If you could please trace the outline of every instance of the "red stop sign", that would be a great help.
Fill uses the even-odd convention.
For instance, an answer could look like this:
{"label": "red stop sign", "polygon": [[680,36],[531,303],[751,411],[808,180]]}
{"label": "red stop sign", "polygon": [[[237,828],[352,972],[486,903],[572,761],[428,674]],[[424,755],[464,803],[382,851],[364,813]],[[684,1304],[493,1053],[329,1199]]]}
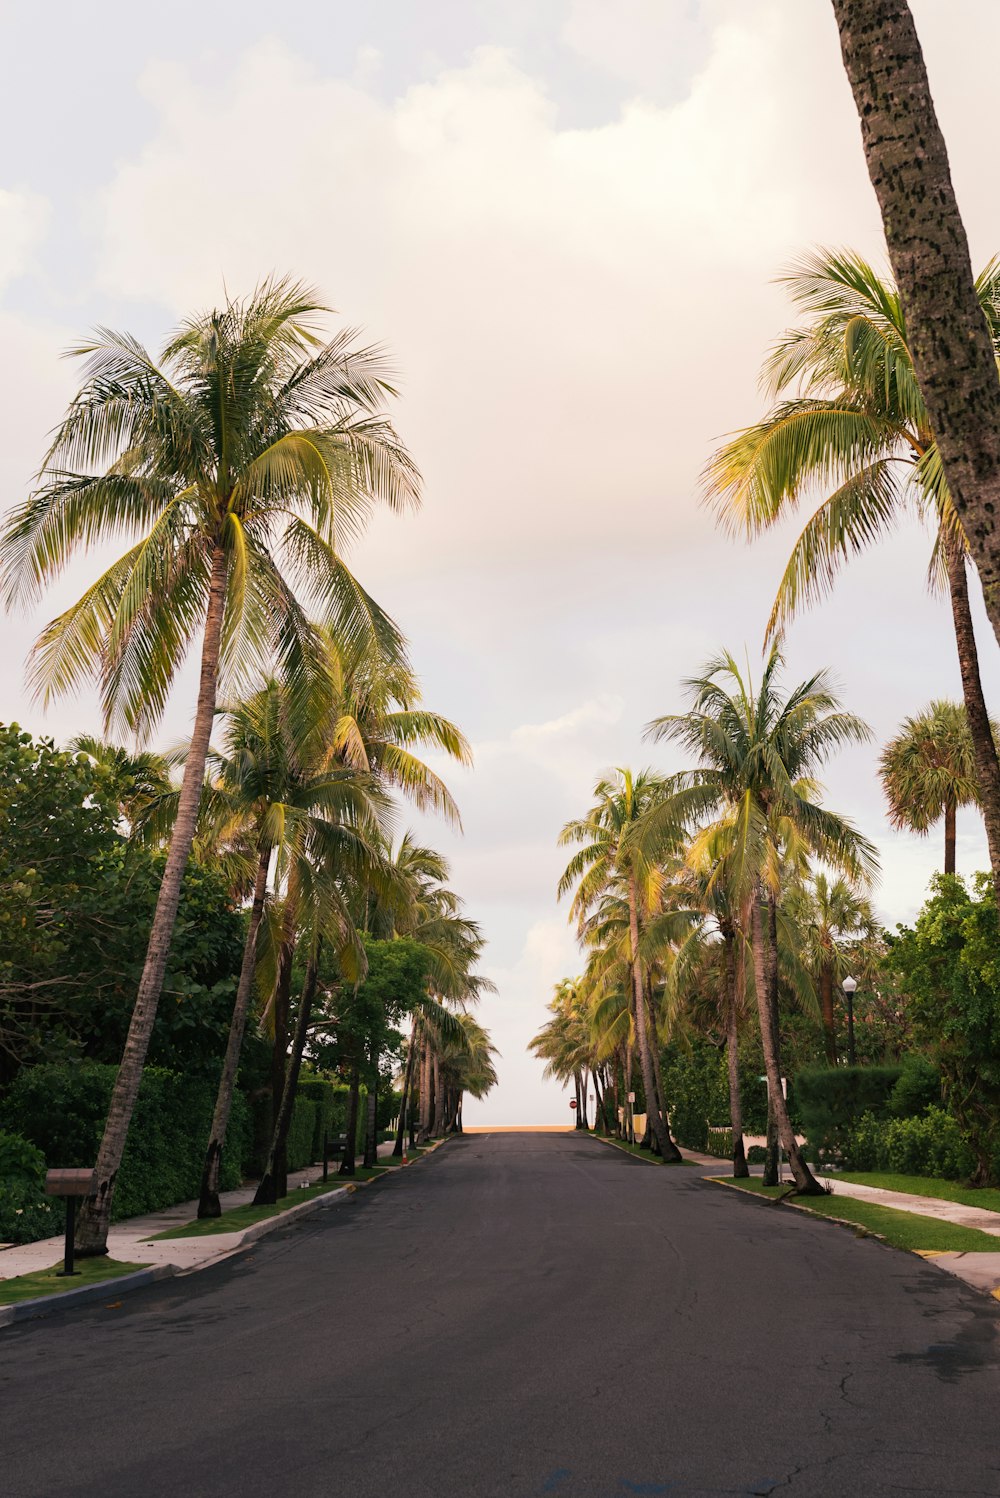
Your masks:
{"label": "red stop sign", "polygon": [[578,1106],[577,1099],[572,1099],[569,1103],[570,1109],[576,1109]]}

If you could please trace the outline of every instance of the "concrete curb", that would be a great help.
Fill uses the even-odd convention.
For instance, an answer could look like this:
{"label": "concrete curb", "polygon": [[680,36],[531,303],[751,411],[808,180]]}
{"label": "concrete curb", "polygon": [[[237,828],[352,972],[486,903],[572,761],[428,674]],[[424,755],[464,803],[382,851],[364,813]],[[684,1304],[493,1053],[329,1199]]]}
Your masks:
{"label": "concrete curb", "polygon": [[[143,1288],[150,1284],[173,1277],[186,1278],[237,1254],[261,1238],[292,1221],[309,1216],[318,1211],[348,1202],[359,1188],[374,1184],[386,1177],[376,1177],[361,1181],[345,1180],[344,1184],[243,1229],[239,1242],[185,1269],[173,1264],[156,1265],[75,1289],[34,1298],[0,1308],[0,1329],[18,1322],[39,1318],[49,1311],[69,1309],[101,1299],[111,1293],[116,1296]],[[436,1142],[415,1159],[390,1169],[395,1171],[419,1164],[447,1143],[447,1139]]]}
{"label": "concrete curb", "polygon": [[0,1328],[37,1317],[52,1308],[66,1309],[105,1298],[110,1294],[117,1295],[139,1289],[149,1284],[175,1276],[178,1272],[176,1265],[166,1264],[146,1268],[64,1292],[35,1298],[0,1307]]}
{"label": "concrete curb", "polygon": [[[592,1134],[587,1134],[589,1138],[598,1143],[609,1147],[629,1158],[653,1165],[664,1165],[668,1163],[651,1154],[636,1154],[632,1151],[624,1148],[617,1141]],[[701,1162],[686,1154],[680,1162],[671,1162],[672,1167],[697,1165]]]}

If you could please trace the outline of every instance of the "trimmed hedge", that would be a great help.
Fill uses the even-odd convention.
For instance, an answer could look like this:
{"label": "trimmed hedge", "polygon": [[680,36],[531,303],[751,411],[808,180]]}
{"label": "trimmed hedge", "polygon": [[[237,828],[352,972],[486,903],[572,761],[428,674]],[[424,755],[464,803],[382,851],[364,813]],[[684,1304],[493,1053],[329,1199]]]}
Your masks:
{"label": "trimmed hedge", "polygon": [[973,1174],[975,1159],[955,1119],[936,1106],[930,1106],[922,1116],[900,1119],[880,1119],[869,1113],[857,1121],[846,1142],[844,1157],[847,1168],[859,1171],[880,1171],[941,1177],[954,1180],[965,1180]]}
{"label": "trimmed hedge", "polygon": [[306,1164],[321,1160],[324,1135],[331,1137],[345,1132],[349,1092],[348,1086],[317,1077],[300,1078],[296,1096],[311,1100],[316,1106],[311,1158]]}
{"label": "trimmed hedge", "polygon": [[727,1118],[729,1114],[728,1084],[725,1054],[709,1043],[696,1041],[688,1050],[668,1045],[663,1054],[663,1078],[672,1134],[679,1145],[701,1151],[706,1149],[708,1124],[710,1120]]}
{"label": "trimmed hedge", "polygon": [[803,1070],[795,1078],[795,1094],[801,1127],[811,1148],[820,1157],[844,1155],[852,1130],[863,1115],[869,1114],[876,1118],[888,1117],[890,1101],[903,1073],[902,1066],[844,1067]]}
{"label": "trimmed hedge", "polygon": [[[113,1198],[112,1220],[154,1211],[197,1196],[215,1097],[215,1085],[201,1078],[185,1076],[163,1069],[145,1068]],[[53,1063],[23,1069],[14,1082],[3,1107],[3,1123],[41,1150],[49,1167],[92,1166],[96,1159],[117,1067],[99,1064],[65,1065]],[[222,1157],[220,1185],[223,1190],[240,1185],[244,1155],[250,1153],[250,1113],[243,1093],[235,1092],[226,1148]]]}

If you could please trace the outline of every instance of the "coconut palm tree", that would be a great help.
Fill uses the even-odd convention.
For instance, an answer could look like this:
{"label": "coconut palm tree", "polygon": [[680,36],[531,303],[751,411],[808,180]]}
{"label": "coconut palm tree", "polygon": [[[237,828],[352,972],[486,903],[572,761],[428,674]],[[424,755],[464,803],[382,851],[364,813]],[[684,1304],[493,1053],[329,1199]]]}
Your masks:
{"label": "coconut palm tree", "polygon": [[[931,583],[943,577],[949,593],[964,698],[997,895],[1000,902],[1000,765],[982,688],[967,578],[968,540],[950,496],[928,411],[914,371],[905,317],[896,287],[856,254],[821,251],[803,259],[784,279],[804,321],[777,341],[763,368],[763,384],[773,404],[763,419],[730,439],[713,457],[707,469],[708,487],[725,525],[753,536],[783,519],[819,486],[825,497],[804,526],[782,577],[768,629],[778,633],[800,604],[819,598],[830,588],[839,567],[863,549],[888,536],[907,512],[930,523],[936,538],[931,564]],[[976,282],[981,310],[996,348],[1000,351],[1000,260],[991,260]]]}
{"label": "coconut palm tree", "polygon": [[149,751],[130,751],[125,748],[93,735],[78,735],[69,743],[70,750],[83,754],[108,773],[112,792],[118,801],[119,811],[125,829],[130,836],[153,806],[172,791],[168,761],[162,755]]}
{"label": "coconut palm tree", "polygon": [[697,757],[699,768],[677,777],[675,797],[647,818],[645,837],[656,836],[663,821],[673,826],[681,812],[690,822],[715,817],[695,840],[696,858],[699,841],[727,873],[735,906],[749,909],[755,984],[770,1105],[799,1191],[821,1192],[796,1142],[782,1091],[778,1014],[779,902],[787,869],[810,853],[858,880],[872,876],[877,868],[876,849],[845,819],[819,805],[815,772],[833,753],[848,744],[868,740],[868,726],[842,709],[824,673],[818,673],[784,695],[780,689],[781,654],[773,646],[756,689],[728,652],[709,662],[701,675],[686,682],[691,704],[689,713],[658,718],[646,730],[654,739],[677,741]]}
{"label": "coconut palm tree", "polygon": [[629,957],[635,1027],[649,1120],[659,1153],[667,1160],[678,1160],[682,1157],[670,1134],[655,1081],[654,1066],[655,1035],[651,1035],[647,1015],[647,969],[640,946],[642,929],[655,909],[663,879],[654,859],[630,840],[630,835],[655,803],[661,809],[656,829],[665,842],[675,826],[666,811],[669,803],[669,781],[648,771],[617,770],[613,776],[600,779],[594,789],[595,804],[584,818],[568,822],[559,836],[560,845],[582,844],[569,863],[559,883],[559,896],[574,890],[570,913],[580,928],[596,904],[618,883],[627,901]]}
{"label": "coconut palm tree", "polygon": [[945,700],[935,700],[921,713],[904,720],[899,731],[881,752],[879,772],[888,803],[890,824],[926,835],[934,824],[944,817],[944,873],[956,873],[956,816],[958,807],[981,804],[968,715],[962,706]]}
{"label": "coconut palm tree", "polygon": [[819,995],[828,1063],[832,1066],[837,1062],[835,1011],[835,996],[844,977],[848,975],[858,943],[873,940],[877,933],[877,925],[870,899],[845,877],[832,877],[820,869],[809,879],[792,886],[785,902],[785,913],[797,929],[799,947],[806,966],[813,978]]}
{"label": "coconut palm tree", "polygon": [[74,352],[86,358],[85,381],[56,433],[35,492],[12,514],[0,538],[0,564],[6,601],[32,600],[81,548],[127,535],[133,544],[71,606],[43,630],[33,652],[32,685],[46,699],[96,676],[107,722],[140,734],[157,723],[181,663],[200,637],[201,660],[194,729],[138,995],[97,1161],[95,1194],[81,1212],[78,1240],[81,1253],[105,1253],[112,1192],[147,1052],[171,941],[183,875],[194,837],[218,689],[274,654],[291,682],[308,682],[316,638],[300,593],[349,641],[376,636],[389,646],[399,640],[395,628],[344,565],[338,548],[379,502],[397,511],[418,499],[417,470],[385,417],[385,399],[393,392],[381,352],[353,346],[349,331],[324,344],[315,328],[324,310],[310,290],[285,280],[270,280],[252,294],[181,325],[156,363],[135,338],[103,329]]}

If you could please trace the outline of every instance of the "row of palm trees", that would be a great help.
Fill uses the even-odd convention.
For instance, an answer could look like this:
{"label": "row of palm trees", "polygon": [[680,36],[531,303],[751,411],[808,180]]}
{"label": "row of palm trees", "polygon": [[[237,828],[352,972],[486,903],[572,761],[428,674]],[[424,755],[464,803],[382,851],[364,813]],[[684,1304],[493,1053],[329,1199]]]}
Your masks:
{"label": "row of palm trees", "polygon": [[656,719],[647,728],[649,738],[677,742],[692,756],[692,768],[672,775],[621,769],[597,782],[592,808],[562,829],[561,842],[578,846],[560,882],[560,893],[572,895],[571,913],[587,960],[583,977],[557,994],[553,1018],[531,1044],[557,1076],[590,1071],[599,1098],[610,1090],[618,1107],[632,1089],[633,1054],[637,1055],[651,1146],[666,1159],[677,1159],[661,1072],[660,1044],[685,1006],[710,1005],[727,1039],[735,1171],[746,1173],[738,1069],[738,1041],[749,998],[756,1009],[774,1138],[785,1150],[799,1190],[820,1191],[796,1141],[782,1090],[779,991],[783,983],[807,1001],[815,991],[802,948],[801,932],[810,929],[826,1020],[833,1028],[832,995],[843,942],[869,935],[873,922],[865,891],[878,870],[875,849],[847,819],[821,806],[815,772],[843,745],[868,739],[867,726],[842,709],[825,675],[818,674],[785,693],[781,684],[781,655],[774,647],[755,687],[730,654],[721,656],[687,684],[689,711]]}
{"label": "row of palm trees", "polygon": [[458,819],[447,788],[413,752],[423,744],[467,764],[469,747],[454,725],[422,708],[399,628],[348,569],[342,552],[379,506],[397,514],[420,503],[420,473],[387,416],[395,391],[385,354],[346,330],[327,340],[319,331],[329,312],[308,287],[272,278],[250,295],[182,324],[155,361],[133,337],[103,329],[73,352],[85,360],[83,383],[54,436],[34,491],[10,516],[0,537],[3,596],[8,605],[33,602],[81,551],[110,542],[127,547],[38,637],[29,675],[43,701],[96,679],[108,733],[144,736],[158,725],[187,653],[200,654],[193,733],[175,759],[182,773],[178,789],[134,809],[167,843],[167,857],[138,992],[96,1165],[96,1190],[79,1217],[79,1251],[105,1253],[113,1190],[154,1024],[185,871],[196,844],[237,867],[249,905],[247,941],[204,1171],[201,1211],[218,1211],[218,1169],[243,1037],[255,991],[264,995],[262,1017],[273,1037],[274,1131],[259,1197],[270,1200],[285,1187],[285,1145],[298,1076],[315,1010],[343,1004],[365,977],[364,932],[412,934],[432,956],[415,1038],[435,1058],[455,1116],[456,1078],[487,1087],[491,1065],[488,1037],[448,1007],[471,1001],[484,982],[473,972],[483,939],[443,883],[444,869],[405,838],[392,849],[393,793]]}
{"label": "row of palm trees", "polygon": [[[780,638],[797,609],[828,591],[842,563],[889,534],[907,511],[930,523],[934,539],[928,580],[949,596],[963,695],[961,705],[938,700],[906,722],[881,757],[880,770],[893,824],[923,833],[945,818],[945,873],[955,872],[956,809],[973,803],[983,811],[996,893],[1000,900],[1000,760],[982,686],[970,601],[968,541],[949,492],[931,421],[916,378],[901,301],[895,287],[855,253],[816,252],[784,278],[802,318],[771,350],[762,373],[770,405],[762,419],[725,442],[706,468],[707,491],[723,525],[752,539],[818,494],[781,579],[768,626],[770,653],[756,689],[727,654],[688,684],[690,711],[653,721],[648,734],[678,743],[694,758],[694,769],[671,777],[621,770],[597,783],[592,810],[563,830],[562,841],[581,845],[561,880],[588,961],[582,978],[557,989],[550,1020],[532,1044],[555,1075],[580,1083],[589,1070],[598,1096],[631,1087],[633,1045],[638,1050],[652,1146],[668,1157],[675,1154],[658,1067],[659,1045],[685,1007],[707,1002],[727,1037],[735,1172],[745,1173],[736,1047],[745,997],[753,993],[768,1084],[769,1114],[801,1190],[819,1190],[794,1142],[780,1084],[779,986],[820,1003],[829,1060],[835,1061],[833,997],[846,944],[857,964],[874,929],[868,891],[877,867],[873,846],[847,821],[820,806],[815,772],[840,747],[868,738],[866,726],[842,710],[822,672],[784,696],[779,688]],[[1000,358],[1000,262],[991,261],[975,284],[982,315]]]}

